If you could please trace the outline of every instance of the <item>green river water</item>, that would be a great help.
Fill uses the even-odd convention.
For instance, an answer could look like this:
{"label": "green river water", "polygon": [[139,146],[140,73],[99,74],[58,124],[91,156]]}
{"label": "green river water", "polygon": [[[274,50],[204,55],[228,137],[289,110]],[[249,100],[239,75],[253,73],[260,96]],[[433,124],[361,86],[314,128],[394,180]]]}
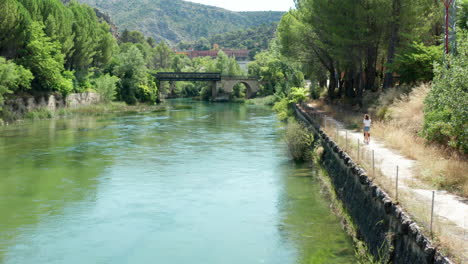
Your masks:
{"label": "green river water", "polygon": [[191,109],[173,110],[162,112],[40,121],[0,128],[0,263],[36,264],[75,263],[247,264],[252,263],[334,263],[355,263],[352,241],[343,231],[337,218],[330,212],[329,203],[322,196],[313,170],[304,165],[296,165],[289,160],[281,137],[283,126],[269,108],[237,104],[213,104],[181,100],[168,103],[188,105]]}

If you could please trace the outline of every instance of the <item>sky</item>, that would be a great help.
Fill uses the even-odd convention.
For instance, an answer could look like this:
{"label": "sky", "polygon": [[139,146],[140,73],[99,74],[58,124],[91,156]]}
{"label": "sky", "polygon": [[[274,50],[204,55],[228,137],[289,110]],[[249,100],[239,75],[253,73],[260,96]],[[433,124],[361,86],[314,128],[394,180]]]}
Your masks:
{"label": "sky", "polygon": [[219,7],[233,11],[287,11],[294,6],[294,0],[185,0],[187,1],[199,3],[207,5],[215,6]]}

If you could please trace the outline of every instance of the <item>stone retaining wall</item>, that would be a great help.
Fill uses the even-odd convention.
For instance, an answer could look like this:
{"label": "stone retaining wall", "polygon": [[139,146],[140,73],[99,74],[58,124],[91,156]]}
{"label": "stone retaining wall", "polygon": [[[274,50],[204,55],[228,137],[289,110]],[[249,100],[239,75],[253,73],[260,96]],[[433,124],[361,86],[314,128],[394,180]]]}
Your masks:
{"label": "stone retaining wall", "polygon": [[55,111],[57,109],[65,107],[75,107],[95,104],[101,102],[101,98],[99,94],[95,93],[74,93],[70,94],[65,98],[59,94],[46,95],[33,97],[34,96],[26,96],[18,97],[14,99],[7,100],[4,107],[9,111],[16,114],[23,115],[28,112],[34,110],[45,108],[51,111]]}
{"label": "stone retaining wall", "polygon": [[343,203],[347,212],[352,218],[358,229],[358,238],[364,240],[372,254],[377,257],[383,254],[389,254],[391,263],[414,264],[447,264],[452,262],[440,253],[423,234],[420,228],[398,204],[393,201],[386,192],[372,182],[364,170],[355,163],[331,138],[327,136],[317,123],[298,105],[293,105],[297,118],[305,122],[324,148],[322,163],[328,171],[338,197]]}

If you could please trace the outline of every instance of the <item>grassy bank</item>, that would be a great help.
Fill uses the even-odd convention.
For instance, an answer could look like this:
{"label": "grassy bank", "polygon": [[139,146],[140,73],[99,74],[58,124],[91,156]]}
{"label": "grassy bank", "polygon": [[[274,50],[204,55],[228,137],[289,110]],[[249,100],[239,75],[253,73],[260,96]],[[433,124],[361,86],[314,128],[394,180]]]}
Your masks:
{"label": "grassy bank", "polygon": [[468,197],[468,164],[466,155],[444,146],[429,142],[418,135],[422,129],[424,118],[423,113],[424,101],[431,86],[425,84],[414,88],[389,89],[376,100],[370,97],[366,100],[378,102],[364,110],[353,109],[344,102],[326,102],[322,100],[316,100],[310,102],[314,107],[342,122],[350,129],[360,129],[362,125],[362,118],[364,113],[369,113],[373,119],[372,136],[380,140],[388,147],[399,151],[405,156],[416,161],[414,173],[423,183],[461,196]]}

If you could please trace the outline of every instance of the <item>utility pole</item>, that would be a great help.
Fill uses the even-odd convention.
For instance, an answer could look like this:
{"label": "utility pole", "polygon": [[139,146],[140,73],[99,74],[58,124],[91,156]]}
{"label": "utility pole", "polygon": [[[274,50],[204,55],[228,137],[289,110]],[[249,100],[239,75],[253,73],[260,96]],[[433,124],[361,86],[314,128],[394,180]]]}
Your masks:
{"label": "utility pole", "polygon": [[456,11],[457,7],[456,4],[456,0],[440,0],[443,2],[445,9],[445,54],[449,54],[449,52],[455,53],[456,49]]}

